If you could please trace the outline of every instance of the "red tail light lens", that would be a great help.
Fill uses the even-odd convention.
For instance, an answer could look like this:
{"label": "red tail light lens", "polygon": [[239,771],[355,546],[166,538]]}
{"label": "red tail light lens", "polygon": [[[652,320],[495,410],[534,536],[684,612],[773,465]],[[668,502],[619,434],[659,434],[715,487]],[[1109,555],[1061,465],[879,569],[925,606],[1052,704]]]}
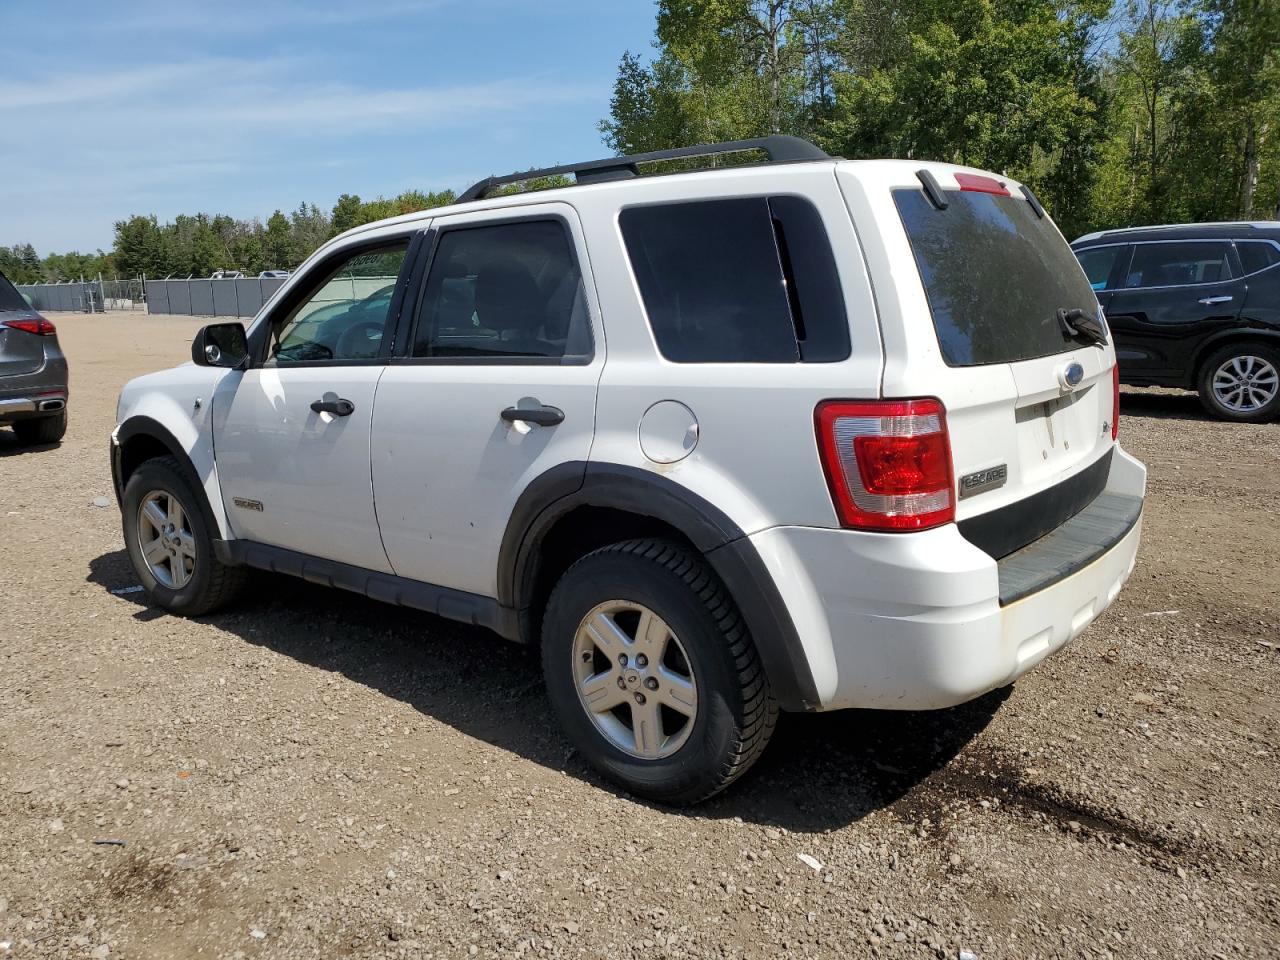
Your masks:
{"label": "red tail light lens", "polygon": [[1115,364],[1112,370],[1113,394],[1113,410],[1111,424],[1111,432],[1112,440],[1116,441],[1118,437],[1118,430],[1120,415],[1120,379],[1119,375],[1118,364]]}
{"label": "red tail light lens", "polygon": [[56,329],[53,323],[42,317],[18,320],[0,321],[0,325],[40,336],[48,336],[56,334]]}
{"label": "red tail light lens", "polygon": [[943,405],[935,399],[899,401],[828,401],[819,405],[815,414],[820,455],[836,511],[843,526],[859,529],[886,531],[922,530],[954,520],[955,500],[950,450]]}

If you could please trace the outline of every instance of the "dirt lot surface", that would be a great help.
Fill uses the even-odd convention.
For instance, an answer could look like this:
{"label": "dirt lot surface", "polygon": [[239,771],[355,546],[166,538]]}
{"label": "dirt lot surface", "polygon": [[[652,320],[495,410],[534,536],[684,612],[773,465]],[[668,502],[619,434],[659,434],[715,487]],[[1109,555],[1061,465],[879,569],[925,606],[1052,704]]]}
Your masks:
{"label": "dirt lot surface", "polygon": [[61,446],[24,450],[0,430],[0,957],[935,957],[1280,957],[1279,701],[1280,425],[1230,426],[1205,420],[1189,394],[1126,391],[1121,439],[1152,471],[1139,567],[1117,603],[1085,635],[1007,692],[933,714],[852,713],[785,717],[765,759],[726,795],[690,812],[656,808],[609,789],[569,749],[550,716],[534,655],[487,633],[265,574],[236,610],[195,621],[164,615],[139,595],[124,553],[106,454],[118,390],[130,376],[183,361],[199,321],[191,318],[54,316],[72,365],[71,429]]}

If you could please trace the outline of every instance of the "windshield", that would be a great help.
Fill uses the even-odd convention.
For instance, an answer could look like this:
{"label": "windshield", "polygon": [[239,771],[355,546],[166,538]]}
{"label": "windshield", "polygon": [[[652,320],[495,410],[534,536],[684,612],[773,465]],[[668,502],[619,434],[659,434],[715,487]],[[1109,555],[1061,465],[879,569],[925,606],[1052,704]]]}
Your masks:
{"label": "windshield", "polygon": [[1072,251],[1047,218],[1040,218],[1025,199],[968,191],[946,191],[947,209],[937,210],[920,189],[901,189],[893,192],[925,288],[943,357],[949,366],[962,366],[1014,362],[1065,352],[1079,343],[1065,338],[1056,316],[1059,309],[1081,309],[1091,318],[1099,312],[1096,298]]}

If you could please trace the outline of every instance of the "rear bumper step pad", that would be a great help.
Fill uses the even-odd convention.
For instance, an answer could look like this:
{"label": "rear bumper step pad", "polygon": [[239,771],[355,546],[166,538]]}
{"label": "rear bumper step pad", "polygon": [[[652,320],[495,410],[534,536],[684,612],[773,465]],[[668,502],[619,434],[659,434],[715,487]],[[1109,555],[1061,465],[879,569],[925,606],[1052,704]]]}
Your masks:
{"label": "rear bumper step pad", "polygon": [[1122,540],[1141,518],[1143,498],[1123,494],[1103,492],[1081,511],[1038,540],[998,560],[999,598],[1001,606],[1010,604],[1070,576],[1093,562]]}

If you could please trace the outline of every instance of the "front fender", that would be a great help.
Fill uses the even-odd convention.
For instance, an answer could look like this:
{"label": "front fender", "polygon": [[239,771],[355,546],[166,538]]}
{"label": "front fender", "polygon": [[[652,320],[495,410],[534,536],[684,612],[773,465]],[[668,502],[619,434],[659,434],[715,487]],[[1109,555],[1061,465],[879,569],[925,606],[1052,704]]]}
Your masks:
{"label": "front fender", "polygon": [[220,380],[228,374],[228,370],[189,365],[138,379],[128,384],[122,393],[118,411],[119,424],[113,434],[113,472],[117,474],[118,494],[122,494],[127,477],[114,461],[121,458],[130,440],[140,436],[148,436],[164,445],[172,455],[185,463],[199,482],[205,499],[205,518],[220,539],[231,539],[231,534],[224,508],[216,467],[212,426],[213,394]]}

